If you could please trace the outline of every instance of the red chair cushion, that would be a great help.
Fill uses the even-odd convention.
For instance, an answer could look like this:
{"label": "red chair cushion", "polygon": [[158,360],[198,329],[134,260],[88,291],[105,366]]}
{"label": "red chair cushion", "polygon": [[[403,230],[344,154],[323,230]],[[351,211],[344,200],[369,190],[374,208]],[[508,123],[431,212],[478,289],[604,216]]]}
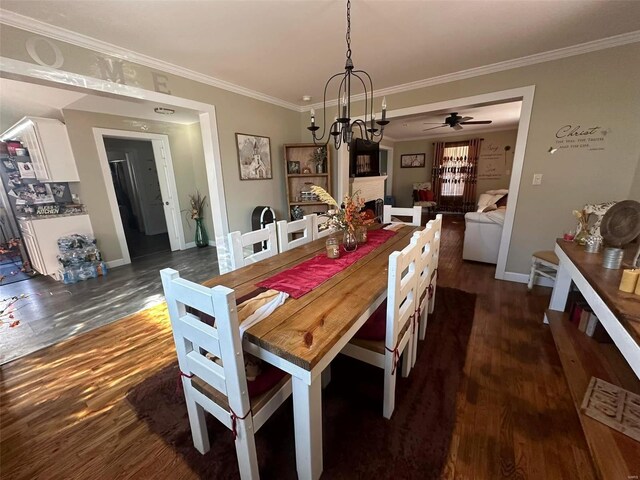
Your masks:
{"label": "red chair cushion", "polygon": [[426,201],[426,190],[420,190],[419,189],[418,194],[419,201]]}
{"label": "red chair cushion", "polygon": [[366,340],[385,340],[386,332],[386,314],[387,302],[385,299],[382,303],[370,317],[367,321],[353,337]]}
{"label": "red chair cushion", "polygon": [[434,201],[434,192],[431,190],[425,190],[425,200],[430,202]]}
{"label": "red chair cushion", "polygon": [[247,380],[248,393],[250,398],[260,395],[268,391],[280,382],[286,373],[278,368],[265,362],[262,362],[262,372],[252,381]]}

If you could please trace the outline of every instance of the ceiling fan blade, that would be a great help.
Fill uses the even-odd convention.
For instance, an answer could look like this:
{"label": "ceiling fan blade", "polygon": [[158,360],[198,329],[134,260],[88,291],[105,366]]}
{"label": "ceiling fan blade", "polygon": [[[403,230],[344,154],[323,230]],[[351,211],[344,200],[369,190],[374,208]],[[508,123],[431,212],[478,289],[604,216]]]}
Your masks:
{"label": "ceiling fan blade", "polygon": [[425,131],[426,131],[440,128],[448,126],[445,124],[443,124],[436,127],[432,127],[427,129],[422,130]]}
{"label": "ceiling fan blade", "polygon": [[460,119],[457,123],[461,123],[466,122],[473,119],[475,117],[464,117]]}
{"label": "ceiling fan blade", "polygon": [[493,122],[490,120],[487,120],[483,121],[467,121],[459,122],[460,124],[467,125],[473,125],[478,124],[476,125],[483,124],[490,124]]}
{"label": "ceiling fan blade", "polygon": [[455,130],[462,130],[463,128],[460,124],[456,124],[451,127]]}

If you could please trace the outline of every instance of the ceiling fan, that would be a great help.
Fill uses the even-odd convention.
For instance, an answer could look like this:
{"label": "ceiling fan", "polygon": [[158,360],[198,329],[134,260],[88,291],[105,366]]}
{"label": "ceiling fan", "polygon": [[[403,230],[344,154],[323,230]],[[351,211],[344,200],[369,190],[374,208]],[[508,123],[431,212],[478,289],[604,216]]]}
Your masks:
{"label": "ceiling fan", "polygon": [[[463,129],[462,125],[470,125],[491,124],[492,122],[491,120],[487,120],[473,121],[473,117],[463,117],[459,116],[457,112],[452,112],[449,116],[445,118],[444,123],[440,124],[436,127],[428,128],[422,131],[426,131],[443,127],[449,127],[455,130],[461,130]],[[436,123],[430,122],[425,122],[425,124],[434,124]]]}

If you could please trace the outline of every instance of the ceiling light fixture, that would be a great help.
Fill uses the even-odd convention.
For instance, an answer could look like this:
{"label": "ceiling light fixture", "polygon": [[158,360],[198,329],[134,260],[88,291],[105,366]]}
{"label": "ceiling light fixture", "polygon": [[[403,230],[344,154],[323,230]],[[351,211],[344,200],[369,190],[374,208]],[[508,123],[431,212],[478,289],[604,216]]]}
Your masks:
{"label": "ceiling light fixture", "polygon": [[[311,124],[307,129],[311,131],[314,144],[326,146],[333,136],[335,148],[339,149],[342,143],[346,144],[348,149],[353,137],[354,128],[359,128],[360,138],[372,143],[379,143],[383,137],[384,128],[389,122],[386,118],[386,96],[382,101],[382,120],[376,120],[373,111],[373,100],[374,96],[372,79],[365,70],[355,70],[351,57],[351,41],[350,34],[351,20],[350,13],[351,1],[347,0],[346,62],[344,73],[340,72],[331,76],[325,85],[323,107],[323,133],[318,137],[315,132],[321,128],[315,125],[315,111],[311,108]],[[323,141],[326,132],[327,102],[327,89],[332,80],[341,77],[338,92],[338,111],[327,135],[326,141]],[[354,77],[361,82],[364,92],[364,119],[351,120],[351,82]],[[363,77],[368,81],[370,93],[367,90],[367,83]]]}
{"label": "ceiling light fixture", "polygon": [[303,95],[302,98],[302,100],[306,102],[310,102],[312,99],[313,98],[309,95]]}
{"label": "ceiling light fixture", "polygon": [[175,110],[173,109],[162,107],[155,107],[154,110],[154,112],[162,115],[171,115],[175,113]]}

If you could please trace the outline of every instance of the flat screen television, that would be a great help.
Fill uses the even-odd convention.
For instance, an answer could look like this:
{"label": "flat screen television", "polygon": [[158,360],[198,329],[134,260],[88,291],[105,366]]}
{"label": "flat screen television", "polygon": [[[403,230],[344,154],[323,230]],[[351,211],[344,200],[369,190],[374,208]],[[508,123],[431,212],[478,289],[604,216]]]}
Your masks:
{"label": "flat screen television", "polygon": [[354,139],[350,145],[350,176],[354,177],[380,176],[379,147],[378,143],[368,141],[361,139]]}

